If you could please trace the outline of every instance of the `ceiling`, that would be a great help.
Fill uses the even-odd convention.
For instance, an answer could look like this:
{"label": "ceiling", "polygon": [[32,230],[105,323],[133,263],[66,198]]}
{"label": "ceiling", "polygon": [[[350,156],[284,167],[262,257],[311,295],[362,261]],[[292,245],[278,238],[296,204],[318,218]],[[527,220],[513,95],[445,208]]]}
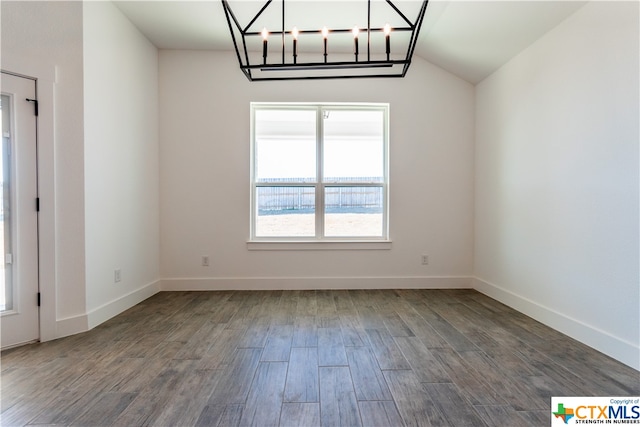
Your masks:
{"label": "ceiling", "polygon": [[[517,1],[486,1],[430,0],[415,51],[416,55],[474,84],[482,80],[518,53],[584,5],[587,1]],[[190,49],[232,51],[233,46],[221,1],[148,1],[113,1],[116,5],[145,36],[159,49]],[[290,0],[287,4],[295,3],[307,16],[316,16],[323,11],[330,18],[348,22],[351,15],[357,18],[361,15],[363,0]],[[254,0],[235,1],[237,8],[259,11],[264,1]],[[403,12],[416,9],[417,0],[394,1]]]}

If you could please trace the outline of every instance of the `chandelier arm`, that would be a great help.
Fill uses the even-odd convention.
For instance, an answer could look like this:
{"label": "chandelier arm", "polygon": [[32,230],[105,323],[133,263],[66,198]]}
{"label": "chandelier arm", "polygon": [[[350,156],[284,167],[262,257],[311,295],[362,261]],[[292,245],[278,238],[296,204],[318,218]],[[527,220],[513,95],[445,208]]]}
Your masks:
{"label": "chandelier arm", "polygon": [[367,3],[367,61],[371,61],[370,53],[371,31],[371,0],[368,0]]}
{"label": "chandelier arm", "polygon": [[308,69],[324,70],[358,68],[389,68],[394,66],[392,65],[404,65],[408,62],[405,58],[401,60],[377,61],[361,61],[356,64],[348,61],[324,63],[325,62],[313,62],[293,64],[258,64],[242,66],[242,68],[247,70],[256,69],[263,71],[296,71]]}
{"label": "chandelier arm", "polygon": [[241,31],[244,33],[246,33],[251,26],[260,16],[269,5],[272,1],[273,0],[267,0],[263,6],[260,10],[254,17],[250,22],[245,28],[245,29]]}
{"label": "chandelier arm", "polygon": [[[240,25],[236,18],[234,13],[230,8],[227,1],[223,0],[222,2],[230,32],[238,60],[240,64],[242,64],[242,60],[238,46],[238,45],[233,27],[232,20],[235,24],[242,38],[242,41],[247,64],[249,64],[248,54],[247,52],[246,45],[245,36],[240,27]],[[250,81],[251,79],[251,70],[242,70]]]}
{"label": "chandelier arm", "polygon": [[272,81],[295,80],[328,80],[345,79],[368,78],[398,78],[404,76],[401,74],[373,74],[369,75],[341,75],[319,76],[292,76],[284,78],[280,77],[254,77],[248,80],[253,81]]}
{"label": "chandelier arm", "polygon": [[239,22],[235,16],[235,15],[229,5],[227,0],[222,0],[223,7],[225,11],[225,15],[227,16],[227,20],[231,30],[232,28],[229,18],[230,15],[236,26],[241,33],[242,29]]}
{"label": "chandelier arm", "polygon": [[413,55],[416,47],[419,34],[429,1],[430,0],[425,0],[422,5],[415,25],[415,29],[412,33],[406,57],[409,63],[405,64],[402,76],[404,77],[409,67]]}
{"label": "chandelier arm", "polygon": [[[393,32],[411,32],[415,30],[410,27],[397,27],[393,28]],[[353,29],[351,27],[347,29],[331,29],[330,32],[333,33],[352,33]],[[319,30],[315,29],[310,30],[298,30],[298,34],[317,34]],[[281,31],[269,31],[269,35],[285,35],[291,31],[284,31],[284,33]],[[263,33],[253,31],[255,32],[246,32],[244,35],[249,37],[254,36],[259,36]],[[370,31],[374,33],[384,32],[384,28],[371,28]]]}
{"label": "chandelier arm", "polygon": [[285,0],[282,0],[282,62],[284,65],[285,61]]}
{"label": "chandelier arm", "polygon": [[415,24],[412,23],[399,9],[395,6],[391,0],[386,0],[386,1],[399,15],[409,26],[413,28]]}

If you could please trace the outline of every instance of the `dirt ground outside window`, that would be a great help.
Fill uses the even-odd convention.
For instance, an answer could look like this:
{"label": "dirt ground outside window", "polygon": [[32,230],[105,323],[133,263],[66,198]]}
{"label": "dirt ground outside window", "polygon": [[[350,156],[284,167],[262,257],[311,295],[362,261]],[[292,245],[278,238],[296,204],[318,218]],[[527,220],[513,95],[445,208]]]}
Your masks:
{"label": "dirt ground outside window", "polygon": [[[379,213],[327,213],[325,217],[325,235],[329,237],[369,237],[382,236],[383,224],[383,215]],[[313,237],[315,232],[315,217],[313,213],[295,214],[258,215],[256,226],[256,237]]]}

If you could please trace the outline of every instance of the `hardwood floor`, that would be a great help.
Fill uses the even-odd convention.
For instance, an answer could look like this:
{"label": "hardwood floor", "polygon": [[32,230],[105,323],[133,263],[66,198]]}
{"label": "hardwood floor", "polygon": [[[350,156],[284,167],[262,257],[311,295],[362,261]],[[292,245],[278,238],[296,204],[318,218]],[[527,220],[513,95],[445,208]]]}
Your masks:
{"label": "hardwood floor", "polygon": [[339,426],[547,426],[551,424],[550,396],[640,396],[640,373],[477,292],[469,290],[356,290],[352,291],[162,292],[89,332],[51,342],[29,345],[1,353],[1,423],[5,426],[42,425],[103,426]]}

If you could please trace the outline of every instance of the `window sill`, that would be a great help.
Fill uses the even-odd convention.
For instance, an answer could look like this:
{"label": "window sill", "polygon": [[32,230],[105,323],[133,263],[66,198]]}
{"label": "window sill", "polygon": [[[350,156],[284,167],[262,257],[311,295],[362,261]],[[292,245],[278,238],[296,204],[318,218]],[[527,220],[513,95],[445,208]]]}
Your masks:
{"label": "window sill", "polygon": [[320,250],[390,250],[392,246],[392,241],[388,240],[366,240],[356,241],[352,240],[346,241],[338,241],[334,240],[328,241],[268,241],[247,241],[247,249],[251,251],[292,251],[311,250],[311,251]]}

